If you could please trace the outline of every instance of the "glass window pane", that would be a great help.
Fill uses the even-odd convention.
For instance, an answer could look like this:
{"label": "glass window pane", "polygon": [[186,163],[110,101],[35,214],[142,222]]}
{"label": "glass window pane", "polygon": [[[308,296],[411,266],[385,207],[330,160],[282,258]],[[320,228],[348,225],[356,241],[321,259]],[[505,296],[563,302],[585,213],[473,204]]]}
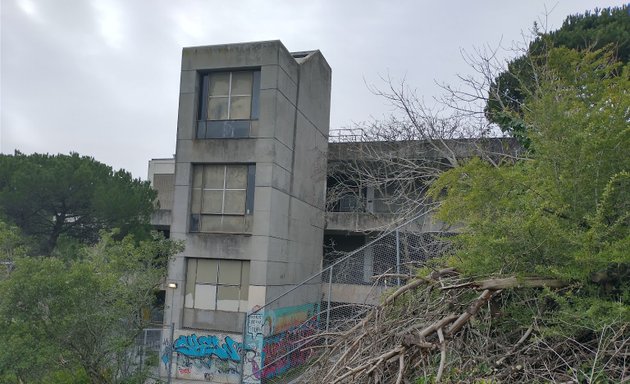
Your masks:
{"label": "glass window pane", "polygon": [[189,230],[192,232],[198,232],[200,229],[200,216],[202,215],[196,214],[191,214],[190,217],[190,226]]}
{"label": "glass window pane", "polygon": [[229,119],[250,119],[251,100],[251,96],[234,96],[231,99],[230,112]]}
{"label": "glass window pane", "polygon": [[211,97],[208,101],[208,113],[207,120],[223,120],[228,119],[228,97]]}
{"label": "glass window pane", "polygon": [[250,263],[247,261],[243,262],[242,261],[241,283],[241,290],[240,299],[246,301],[248,300],[249,282]]}
{"label": "glass window pane", "polygon": [[226,188],[231,189],[233,188],[238,189],[245,189],[247,186],[247,166],[245,165],[241,166],[237,165],[227,166],[226,175]]}
{"label": "glass window pane", "polygon": [[217,300],[239,300],[240,294],[240,288],[237,286],[218,286],[217,295]]}
{"label": "glass window pane", "polygon": [[191,201],[191,213],[195,213],[197,214],[201,212],[201,189],[197,188],[193,188],[192,190]]}
{"label": "glass window pane", "polygon": [[209,81],[208,92],[209,96],[228,96],[229,88],[229,72],[225,72],[221,73],[213,73],[209,76],[210,80]]}
{"label": "glass window pane", "polygon": [[241,233],[247,230],[245,218],[249,216],[222,216],[223,218],[222,227],[222,231],[227,232],[237,233]]}
{"label": "glass window pane", "polygon": [[247,188],[246,207],[245,214],[250,215],[253,213],[254,203],[255,176],[256,170],[255,165],[248,165],[247,167],[248,177],[247,184],[249,187]]}
{"label": "glass window pane", "polygon": [[235,260],[221,260],[219,267],[219,273],[218,278],[219,284],[234,285],[240,285],[241,271],[241,261]]}
{"label": "glass window pane", "polygon": [[190,308],[194,307],[194,296],[196,276],[197,260],[195,259],[187,259],[187,272],[186,276],[185,297],[185,307]]}
{"label": "glass window pane", "polygon": [[224,189],[224,181],[225,165],[205,165],[204,168],[204,188],[217,189]]}
{"label": "glass window pane", "polygon": [[204,167],[200,165],[197,165],[193,166],[193,187],[196,188],[200,188],[202,185],[202,177],[203,169]]}
{"label": "glass window pane", "polygon": [[203,309],[214,310],[216,301],[216,285],[197,284],[195,288],[195,297],[194,308]]}
{"label": "glass window pane", "polygon": [[229,121],[207,121],[207,129],[206,138],[222,138],[229,137],[228,135],[230,130],[225,128],[228,123],[229,125]]}
{"label": "glass window pane", "polygon": [[196,283],[205,283],[216,284],[217,280],[217,274],[218,260],[208,259],[198,259],[196,278]]}
{"label": "glass window pane", "polygon": [[222,225],[222,216],[218,215],[201,215],[201,225],[200,232],[214,232],[221,231]]}
{"label": "glass window pane", "polygon": [[232,129],[232,137],[237,138],[242,138],[249,137],[250,135],[250,121],[233,121],[231,125]]}
{"label": "glass window pane", "polygon": [[251,95],[252,85],[252,72],[232,72],[232,86],[231,95]]}
{"label": "glass window pane", "polygon": [[223,190],[214,191],[216,190],[204,190],[203,195],[203,200],[201,210],[201,214],[222,214],[223,208]]}
{"label": "glass window pane", "polygon": [[242,190],[234,191],[236,190],[226,190],[225,193],[224,214],[235,214],[244,215],[245,211],[246,191]]}
{"label": "glass window pane", "polygon": [[202,139],[206,138],[206,121],[204,120],[202,121],[198,121],[197,126],[196,138],[198,139]]}
{"label": "glass window pane", "polygon": [[240,302],[237,300],[218,300],[217,303],[217,310],[228,311],[239,311],[239,306]]}
{"label": "glass window pane", "polygon": [[260,77],[261,71],[254,71],[253,74],[252,97],[252,102],[251,119],[258,119],[259,115],[259,106],[260,84]]}

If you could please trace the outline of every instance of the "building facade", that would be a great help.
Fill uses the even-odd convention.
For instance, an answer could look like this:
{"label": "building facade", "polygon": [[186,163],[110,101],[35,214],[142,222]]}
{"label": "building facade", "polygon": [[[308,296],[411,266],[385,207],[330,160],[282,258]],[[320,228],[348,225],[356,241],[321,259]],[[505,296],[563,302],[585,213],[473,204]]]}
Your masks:
{"label": "building facade", "polygon": [[[172,336],[165,337],[161,363],[161,375],[174,377],[174,382],[261,383],[303,363],[307,357],[299,353],[286,357],[293,343],[322,325],[323,302],[330,311],[332,301],[343,307],[376,303],[387,282],[374,291],[374,277],[388,272],[400,272],[401,262],[414,264],[442,252],[441,236],[453,230],[432,219],[423,196],[429,181],[421,174],[414,174],[404,186],[396,160],[387,165],[382,159],[405,158],[405,162],[424,167],[449,167],[459,160],[481,154],[500,157],[519,149],[513,141],[498,139],[474,140],[440,140],[438,145],[424,141],[388,142],[329,142],[331,70],[320,51],[290,52],[278,41],[187,48],[183,49],[176,151],[175,157],[149,161],[149,179],[158,193],[159,208],[152,218],[153,225],[175,240],[183,241],[186,249],[169,263],[163,324],[173,327]],[[346,253],[362,247],[342,268],[341,263],[327,274],[309,280]],[[409,211],[415,218],[400,231],[388,233]],[[395,197],[401,190],[408,201]],[[408,203],[418,202],[412,210]]]}
{"label": "building facade", "polygon": [[[169,266],[165,304],[164,323],[174,325],[172,350],[162,359],[176,380],[202,380],[220,383],[239,382],[238,370],[245,369],[253,370],[260,364],[262,351],[250,350],[247,365],[241,360],[245,314],[293,286],[321,268],[324,221],[325,180],[330,108],[331,69],[320,51],[290,53],[279,41],[262,42],[183,48],[175,159],[151,160],[148,177],[159,192],[160,209],[152,220],[158,229],[167,230],[172,239],[185,242],[185,250],[174,257]],[[319,299],[315,290],[303,289],[300,296],[292,296],[291,302],[282,303],[281,307],[299,307]]]}

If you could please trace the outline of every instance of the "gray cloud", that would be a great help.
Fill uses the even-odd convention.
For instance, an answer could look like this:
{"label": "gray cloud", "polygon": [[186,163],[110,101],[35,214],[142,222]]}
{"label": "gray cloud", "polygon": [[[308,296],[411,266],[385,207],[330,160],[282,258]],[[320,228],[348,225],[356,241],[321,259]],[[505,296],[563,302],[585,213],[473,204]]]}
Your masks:
{"label": "gray cloud", "polygon": [[460,56],[460,49],[521,39],[521,32],[527,29],[548,10],[553,9],[547,21],[550,27],[557,28],[566,15],[602,6],[621,5],[623,1],[608,2],[579,0],[509,2],[496,0],[480,2],[402,1],[283,1],[135,0],[3,0],[1,16],[1,88],[0,151],[10,153],[17,149],[26,152],[66,153],[73,151],[92,156],[115,167],[130,170],[137,177],[145,177],[148,158],[170,156],[174,152],[181,48],[187,46],[274,39],[281,39],[289,50],[321,49],[333,69],[333,83],[331,127],[338,128],[388,113],[390,107],[366,88],[365,83],[382,85],[378,76],[389,74],[395,79],[404,78],[429,100],[440,92],[434,81],[456,82],[455,74],[471,71]]}

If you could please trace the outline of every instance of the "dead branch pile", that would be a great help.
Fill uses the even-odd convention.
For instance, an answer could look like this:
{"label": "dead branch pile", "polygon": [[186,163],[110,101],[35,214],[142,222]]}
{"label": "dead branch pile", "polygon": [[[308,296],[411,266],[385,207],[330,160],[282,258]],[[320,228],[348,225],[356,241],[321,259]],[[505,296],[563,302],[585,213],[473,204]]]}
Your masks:
{"label": "dead branch pile", "polygon": [[[411,277],[407,284],[396,289],[388,295],[380,305],[367,312],[361,320],[352,324],[347,323],[326,334],[320,334],[324,344],[314,348],[319,350],[318,358],[302,375],[300,382],[319,383],[390,383],[475,382],[486,380],[493,382],[562,382],[566,383],[623,382],[630,380],[630,326],[624,321],[608,324],[598,331],[583,329],[583,337],[546,335],[544,309],[536,294],[542,286],[562,290],[567,285],[558,280],[504,278],[475,281],[462,279],[451,268],[433,273],[425,278]],[[529,326],[514,326],[519,323],[507,317],[500,311],[507,304],[527,306],[537,311]]]}

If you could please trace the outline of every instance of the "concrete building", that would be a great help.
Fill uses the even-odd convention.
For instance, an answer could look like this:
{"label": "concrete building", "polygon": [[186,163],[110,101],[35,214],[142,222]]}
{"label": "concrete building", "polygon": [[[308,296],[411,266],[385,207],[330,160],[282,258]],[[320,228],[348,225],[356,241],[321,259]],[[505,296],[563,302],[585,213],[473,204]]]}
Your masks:
{"label": "concrete building", "polygon": [[[388,185],[360,182],[348,164],[359,164],[357,169],[375,167],[379,159],[400,157],[421,164],[451,162],[483,153],[499,156],[519,149],[513,141],[500,139],[439,141],[446,149],[424,141],[390,142],[329,142],[331,70],[320,51],[290,52],[278,41],[185,48],[183,52],[175,158],[150,160],[149,179],[158,193],[159,209],[152,218],[153,226],[185,244],[185,250],[169,264],[163,324],[174,324],[174,334],[161,358],[163,376],[171,368],[175,382],[258,383],[302,363],[300,355],[271,364],[269,356],[282,358],[290,340],[303,338],[301,324],[316,318],[323,300],[363,304],[368,295],[377,301],[380,290],[372,290],[373,278],[397,263],[396,252],[387,252],[395,239],[387,238],[361,251],[348,266],[352,271],[330,273],[331,287],[323,287],[321,277],[295,287],[334,261],[340,253],[355,250],[378,236],[400,218],[400,211],[409,208],[391,196],[390,188],[397,189],[396,170],[386,170]],[[404,228],[408,258],[418,261],[439,252],[431,243],[431,233],[444,231],[442,225],[423,215]],[[412,180],[409,189],[413,193],[424,193],[423,180]],[[340,189],[335,187],[343,177],[350,181]],[[255,311],[264,306],[264,315]],[[275,299],[291,289],[291,294]],[[395,244],[401,244],[396,232]]]}
{"label": "concrete building", "polygon": [[[160,209],[153,219],[156,227],[169,231],[170,238],[185,242],[185,250],[176,256],[169,265],[164,319],[165,324],[174,324],[173,352],[163,356],[164,370],[174,366],[173,376],[178,380],[202,380],[220,383],[239,382],[239,369],[251,370],[260,365],[262,351],[253,350],[245,364],[238,354],[242,340],[245,314],[321,269],[326,169],[330,105],[331,69],[320,51],[290,52],[279,41],[262,42],[183,48],[175,159],[156,159],[149,163],[149,178],[159,193]],[[284,308],[299,307],[319,300],[319,289],[303,287],[300,293],[277,305]]]}

